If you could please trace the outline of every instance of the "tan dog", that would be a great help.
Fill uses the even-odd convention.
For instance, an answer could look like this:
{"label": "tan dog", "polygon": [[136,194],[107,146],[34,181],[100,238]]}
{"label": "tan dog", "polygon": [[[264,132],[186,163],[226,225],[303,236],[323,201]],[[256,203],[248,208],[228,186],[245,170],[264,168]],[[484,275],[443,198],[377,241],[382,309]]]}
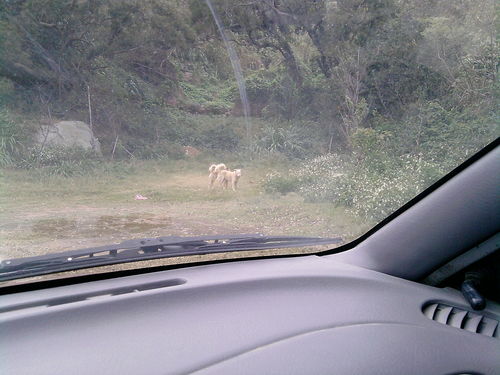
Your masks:
{"label": "tan dog", "polygon": [[220,172],[224,170],[228,170],[225,164],[221,163],[222,164],[212,164],[209,168],[209,183],[208,187],[209,189],[213,189],[214,182],[216,181]]}
{"label": "tan dog", "polygon": [[231,184],[232,191],[236,191],[237,185],[242,173],[241,169],[237,169],[233,171],[225,170],[224,170],[220,172],[217,178],[217,182],[221,184],[221,186],[225,189],[227,189],[229,184]]}

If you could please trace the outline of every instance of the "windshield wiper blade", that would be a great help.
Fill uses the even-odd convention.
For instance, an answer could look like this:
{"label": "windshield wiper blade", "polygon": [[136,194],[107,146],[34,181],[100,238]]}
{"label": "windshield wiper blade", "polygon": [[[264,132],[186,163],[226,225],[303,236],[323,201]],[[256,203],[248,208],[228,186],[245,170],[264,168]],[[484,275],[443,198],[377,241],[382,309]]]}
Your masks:
{"label": "windshield wiper blade", "polygon": [[4,281],[46,274],[114,264],[190,255],[201,255],[213,253],[271,249],[337,244],[342,242],[342,238],[331,238],[288,236],[265,236],[261,234],[237,234],[235,235],[227,235],[184,237],[170,236],[166,237],[135,239],[116,244],[23,258],[1,260],[0,265],[0,281]]}

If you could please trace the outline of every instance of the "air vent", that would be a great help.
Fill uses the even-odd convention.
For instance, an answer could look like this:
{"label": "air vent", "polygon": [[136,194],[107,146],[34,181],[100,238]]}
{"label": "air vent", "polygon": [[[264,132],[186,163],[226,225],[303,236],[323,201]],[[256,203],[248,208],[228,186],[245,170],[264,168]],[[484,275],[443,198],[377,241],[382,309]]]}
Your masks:
{"label": "air vent", "polygon": [[180,285],[186,283],[186,280],[182,279],[170,279],[156,282],[146,283],[127,287],[123,287],[101,290],[96,292],[86,293],[62,297],[51,298],[30,303],[26,303],[4,307],[0,307],[0,313],[23,310],[30,308],[49,307],[88,300],[94,300],[100,298],[106,298],[125,294],[134,293]]}
{"label": "air vent", "polygon": [[486,317],[477,313],[444,304],[436,303],[426,305],[423,309],[423,313],[429,318],[439,323],[491,337],[500,338],[500,332],[499,322],[494,319]]}

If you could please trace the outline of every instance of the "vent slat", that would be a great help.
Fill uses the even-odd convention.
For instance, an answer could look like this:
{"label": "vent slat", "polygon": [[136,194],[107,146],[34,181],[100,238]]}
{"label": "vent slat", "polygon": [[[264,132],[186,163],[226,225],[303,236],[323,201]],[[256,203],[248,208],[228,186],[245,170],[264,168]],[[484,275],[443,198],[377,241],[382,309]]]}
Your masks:
{"label": "vent slat", "polygon": [[439,305],[437,309],[436,313],[433,319],[434,320],[440,323],[445,324],[447,323],[449,317],[452,310],[452,306]]}
{"label": "vent slat", "polygon": [[500,323],[498,323],[495,330],[493,334],[493,337],[498,338],[500,338]]}
{"label": "vent slat", "polygon": [[423,307],[422,312],[430,319],[442,324],[491,337],[500,338],[500,323],[495,319],[485,317],[482,315],[466,310],[443,304],[433,303]]}
{"label": "vent slat", "polygon": [[465,323],[463,328],[468,331],[476,333],[478,332],[478,327],[483,317],[480,315],[470,313],[469,312],[467,321]]}
{"label": "vent slat", "polygon": [[478,328],[477,332],[488,336],[493,337],[494,334],[496,329],[497,329],[498,323],[496,320],[484,317]]}
{"label": "vent slat", "polygon": [[449,325],[456,328],[462,328],[463,326],[463,322],[467,314],[467,311],[460,310],[456,309],[454,309],[454,311],[447,323]]}
{"label": "vent slat", "polygon": [[425,307],[424,306],[423,312],[429,319],[433,319],[435,313],[438,306],[438,304],[430,304]]}

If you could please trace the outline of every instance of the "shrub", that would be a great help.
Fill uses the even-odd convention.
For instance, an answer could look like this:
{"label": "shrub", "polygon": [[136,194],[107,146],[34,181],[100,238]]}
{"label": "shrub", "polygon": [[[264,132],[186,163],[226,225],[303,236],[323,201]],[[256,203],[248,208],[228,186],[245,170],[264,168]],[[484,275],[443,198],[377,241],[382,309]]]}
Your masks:
{"label": "shrub", "polygon": [[250,72],[245,80],[246,88],[248,96],[251,101],[256,101],[267,102],[277,88],[279,84],[279,77],[278,72],[271,70],[267,70],[262,69]]}
{"label": "shrub", "polygon": [[285,155],[290,158],[303,158],[312,152],[312,141],[307,134],[307,126],[290,123],[273,123],[271,124],[267,124],[262,128],[260,133],[252,146],[252,151],[258,153],[280,153]]}
{"label": "shrub", "polygon": [[[184,158],[184,152],[181,146],[172,142],[164,141],[156,142],[138,139],[128,139],[125,143],[125,148],[135,156],[133,157],[144,160],[154,160],[152,159],[163,160],[171,159],[178,160]],[[120,148],[118,146],[119,156],[125,156]],[[126,154],[129,158],[130,155]]]}
{"label": "shrub", "polygon": [[279,173],[275,172],[273,173],[267,174],[264,183],[264,188],[267,193],[275,193],[286,194],[291,192],[298,191],[301,181],[297,178],[293,176],[289,175],[283,175]]}
{"label": "shrub", "polygon": [[15,87],[14,83],[10,80],[6,78],[2,77],[0,77],[0,106],[3,106],[13,102],[16,95]]}
{"label": "shrub", "polygon": [[15,154],[18,150],[19,144],[19,132],[6,109],[0,108],[0,167],[5,167],[12,164]]}
{"label": "shrub", "polygon": [[187,105],[192,104],[190,105],[200,106],[199,110],[220,114],[228,112],[232,108],[234,97],[233,87],[229,87],[206,83],[201,87],[185,82],[180,82],[179,86],[182,88],[184,94],[188,101]]}
{"label": "shrub", "polygon": [[239,148],[243,137],[245,126],[244,119],[238,118],[232,118],[223,116],[192,114],[186,112],[171,110],[169,115],[173,124],[173,131],[162,136],[170,141],[187,146],[192,146],[201,149],[224,151],[234,151]]}
{"label": "shrub", "polygon": [[379,221],[386,217],[433,183],[437,178],[443,174],[438,165],[422,158],[422,155],[406,155],[396,160],[388,159],[385,168],[373,168],[373,164],[365,163],[354,165],[351,171],[345,177],[339,191],[339,200],[357,214],[368,219]]}
{"label": "shrub", "polygon": [[327,201],[346,207],[355,214],[369,220],[380,221],[430,185],[446,172],[437,161],[424,159],[421,155],[413,155],[409,154],[396,158],[387,157],[375,163],[370,158],[360,159],[355,156],[329,154],[314,158],[303,163],[297,168],[289,170],[287,175],[272,173],[267,176],[265,184],[266,191],[285,193],[292,191],[296,191],[310,201]]}
{"label": "shrub", "polygon": [[43,148],[37,147],[30,148],[16,163],[19,168],[35,170],[43,174],[50,175],[58,175],[67,177],[75,175],[84,175],[89,173],[100,165],[100,159],[94,151],[85,149],[78,147],[47,146]]}
{"label": "shrub", "polygon": [[303,196],[312,201],[324,201],[337,202],[341,196],[340,188],[350,167],[349,160],[344,156],[336,154],[327,154],[308,161],[304,163],[298,168],[292,171],[293,175],[297,177],[301,182],[299,191]]}
{"label": "shrub", "polygon": [[217,121],[206,122],[203,128],[200,130],[199,135],[194,138],[193,143],[197,146],[207,148],[212,150],[233,151],[240,145],[241,137],[238,135],[233,126],[225,123],[221,123]]}

